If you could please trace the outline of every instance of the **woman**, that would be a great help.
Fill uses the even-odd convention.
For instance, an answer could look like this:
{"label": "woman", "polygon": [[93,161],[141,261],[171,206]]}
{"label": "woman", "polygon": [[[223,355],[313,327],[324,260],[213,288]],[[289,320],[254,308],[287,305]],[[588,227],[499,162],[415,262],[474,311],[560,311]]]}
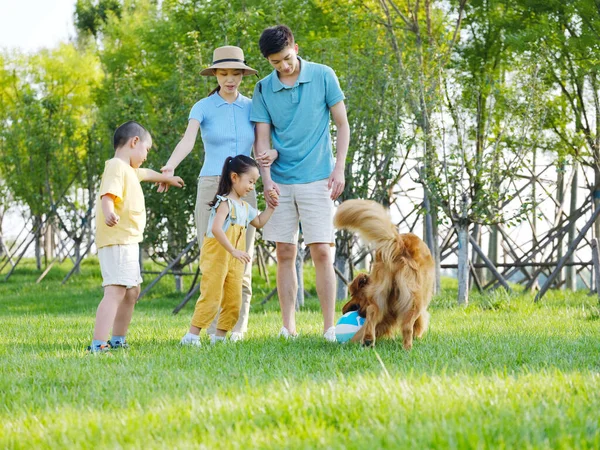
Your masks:
{"label": "woman", "polygon": [[[205,152],[204,160],[198,182],[195,216],[199,249],[201,248],[207,228],[210,211],[208,203],[214,199],[218,186],[223,164],[227,157],[241,155],[250,156],[255,137],[253,123],[249,120],[252,101],[238,92],[243,76],[254,75],[258,72],[246,65],[242,49],[234,46],[225,46],[214,49],[212,65],[199,73],[204,76],[216,76],[218,86],[205,98],[199,101],[192,107],[186,132],[166,164],[161,170],[164,174],[173,175],[175,170],[192,150],[200,129]],[[242,339],[247,329],[248,317],[252,291],[251,284],[252,264],[248,263],[245,268],[242,292],[242,306],[239,319],[232,331],[230,340],[237,341]],[[254,244],[255,228],[249,225],[246,237],[246,251],[252,260]],[[268,167],[277,156],[276,150],[271,150],[261,157],[261,164]],[[256,208],[256,195],[253,191],[242,199]],[[208,330],[208,334],[214,334],[216,319]],[[159,192],[167,191],[167,187],[160,185]]]}

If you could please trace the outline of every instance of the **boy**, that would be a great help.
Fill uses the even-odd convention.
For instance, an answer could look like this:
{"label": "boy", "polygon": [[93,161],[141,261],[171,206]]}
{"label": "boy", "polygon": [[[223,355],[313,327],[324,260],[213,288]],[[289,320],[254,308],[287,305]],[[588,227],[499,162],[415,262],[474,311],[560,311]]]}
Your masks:
{"label": "boy", "polygon": [[[254,92],[250,120],[256,123],[255,155],[261,164],[266,201],[270,205],[279,205],[264,229],[264,239],[275,241],[278,265],[277,284],[283,324],[279,335],[287,339],[296,335],[295,306],[297,283],[295,263],[299,221],[301,222],[304,239],[309,248],[316,270],[316,285],[324,320],[324,339],[335,342],[334,314],[335,310],[335,276],[330,248],[334,243],[333,220],[334,207],[333,202],[343,191],[345,184],[344,170],[350,135],[343,95],[334,71],[329,67],[300,59],[292,31],[285,24],[264,29],[259,41],[260,51],[275,70],[257,84]],[[334,164],[330,131],[330,113],[337,127],[336,156]],[[278,156],[269,168],[268,152],[271,139]],[[280,195],[279,199],[267,195],[273,188]]]}
{"label": "boy", "polygon": [[[96,243],[103,280],[104,296],[97,309],[92,345],[87,350],[92,353],[101,352],[114,348],[127,348],[125,337],[140,290],[139,286],[142,281],[139,263],[139,244],[142,240],[146,219],[145,204],[140,181],[161,182],[178,187],[184,187],[183,180],[177,176],[167,176],[149,169],[140,169],[141,164],[146,160],[147,154],[152,145],[152,139],[148,131],[137,122],[129,121],[116,129],[113,140],[115,151],[115,158],[106,161],[96,208]],[[106,340],[111,327],[113,335],[110,341]]]}

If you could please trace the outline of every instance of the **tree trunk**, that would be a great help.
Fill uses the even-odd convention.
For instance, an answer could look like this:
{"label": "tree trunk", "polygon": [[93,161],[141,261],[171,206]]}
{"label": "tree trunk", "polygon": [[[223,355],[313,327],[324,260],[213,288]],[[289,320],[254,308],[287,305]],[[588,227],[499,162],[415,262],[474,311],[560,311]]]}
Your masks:
{"label": "tree trunk", "polygon": [[[579,172],[578,167],[578,163],[574,161],[574,174],[571,188],[570,211],[570,215],[574,217],[577,207],[577,196]],[[570,264],[566,269],[566,288],[570,290],[576,290],[576,267]],[[572,243],[576,236],[576,221],[572,221],[569,225],[568,236],[568,242]],[[574,262],[575,256],[573,252],[568,261],[570,263]]]}
{"label": "tree trunk", "polygon": [[[347,280],[351,279],[350,278],[349,271],[349,264],[348,257],[344,255],[339,254],[338,255],[336,251],[335,264],[336,268],[344,275]],[[336,301],[343,301],[347,299],[348,293],[348,287],[344,281],[339,277],[336,276],[337,283],[336,296]]]}
{"label": "tree trunk", "polygon": [[[82,242],[81,238],[77,237],[74,240],[74,258],[75,262],[79,261],[81,254],[81,246]],[[80,265],[78,265],[75,269],[75,274],[79,275],[81,271],[80,269]]]}
{"label": "tree trunk", "polygon": [[[472,234],[471,232],[473,238],[481,248],[481,225],[477,223],[473,225]],[[474,270],[479,280],[483,284],[485,284],[486,276],[486,268],[475,268]],[[471,259],[475,264],[480,264],[483,262],[477,252],[473,248]],[[469,288],[471,288],[473,283],[472,278],[469,283]]]}
{"label": "tree trunk", "polygon": [[[499,235],[498,226],[493,224],[490,228],[490,233],[488,245],[488,257],[495,266],[498,262],[499,254],[498,255]],[[491,279],[493,274],[488,270],[485,274]]]}
{"label": "tree trunk", "polygon": [[[559,205],[562,205],[564,200],[565,194],[564,190],[565,186],[564,175],[564,164],[561,164],[561,166],[558,170],[557,177],[557,201]],[[557,257],[556,261],[560,261],[564,255],[563,246],[563,234],[557,237],[556,251],[557,249]],[[563,211],[558,211],[559,215],[555,220],[558,225],[559,229],[561,229],[564,223],[563,215]],[[564,289],[563,283],[564,277],[564,273],[562,270],[557,277],[557,283],[561,289]]]}
{"label": "tree trunk", "polygon": [[461,222],[458,226],[458,284],[458,305],[467,305],[469,300],[469,254],[468,227],[466,223]]}
{"label": "tree trunk", "polygon": [[463,195],[462,200],[462,214],[457,226],[458,242],[458,305],[467,305],[469,300],[469,247],[468,228],[467,213],[468,205],[466,195]]}
{"label": "tree trunk", "polygon": [[37,270],[41,270],[41,232],[42,216],[35,216],[34,220],[35,240],[35,252],[36,266]]}
{"label": "tree trunk", "polygon": [[439,244],[437,238],[437,216],[436,212],[432,207],[426,189],[424,189],[424,206],[426,213],[424,223],[424,239],[433,257],[435,266],[435,276],[436,280],[435,285],[435,293],[439,293],[441,290],[441,272],[439,248]]}

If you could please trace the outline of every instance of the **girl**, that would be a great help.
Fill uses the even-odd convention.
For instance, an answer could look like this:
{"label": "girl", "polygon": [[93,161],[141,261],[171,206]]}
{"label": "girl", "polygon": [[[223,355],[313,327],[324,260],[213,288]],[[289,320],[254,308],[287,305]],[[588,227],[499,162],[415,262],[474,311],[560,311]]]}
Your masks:
{"label": "girl", "polygon": [[[195,213],[198,244],[201,250],[208,224],[210,209],[206,206],[215,196],[223,163],[227,157],[241,154],[250,156],[255,137],[253,123],[249,120],[252,101],[238,92],[243,76],[255,75],[257,71],[246,65],[242,48],[231,46],[225,46],[214,49],[212,65],[199,74],[206,76],[215,76],[219,85],[205,98],[196,103],[191,110],[187,130],[166,164],[161,170],[165,175],[173,175],[175,170],[192,150],[200,129],[204,148],[204,160],[199,177]],[[231,339],[236,340],[242,339],[247,327],[250,302],[252,294],[251,283],[252,264],[247,264],[243,277],[242,306],[239,321],[234,327]],[[253,226],[247,228],[245,252],[252,258],[255,230]],[[261,155],[260,165],[269,166],[278,154],[274,149]],[[256,195],[253,189],[244,200],[256,208]],[[167,191],[169,186],[161,185],[159,192]],[[210,332],[214,334],[214,323]]]}
{"label": "girl", "polygon": [[249,156],[240,155],[233,157],[226,157],[216,195],[209,204],[211,208],[206,235],[201,249],[200,266],[202,277],[200,297],[196,304],[189,331],[181,340],[182,345],[200,345],[199,336],[201,329],[209,326],[220,310],[216,331],[211,337],[212,344],[224,340],[227,332],[231,330],[238,320],[242,303],[242,280],[245,266],[250,265],[252,259],[246,250],[246,230],[249,224],[257,228],[262,228],[272,215],[274,208],[270,206],[258,216],[257,210],[242,199],[253,191],[259,175],[258,164]]}

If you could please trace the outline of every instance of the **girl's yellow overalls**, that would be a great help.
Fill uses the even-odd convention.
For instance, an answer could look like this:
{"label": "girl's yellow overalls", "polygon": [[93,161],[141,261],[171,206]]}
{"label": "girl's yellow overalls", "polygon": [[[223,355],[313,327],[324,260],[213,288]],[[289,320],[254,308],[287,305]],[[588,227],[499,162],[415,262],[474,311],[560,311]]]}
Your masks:
{"label": "girl's yellow overalls", "polygon": [[[200,296],[196,304],[191,324],[196,327],[206,329],[210,325],[221,307],[217,328],[221,330],[230,331],[238,321],[242,300],[242,283],[245,264],[235,258],[213,237],[205,236],[201,250],[200,269],[202,274],[200,292]],[[225,233],[232,246],[238,250],[245,251],[246,245],[246,226],[232,222],[236,219],[236,208],[233,201],[229,200],[231,222]],[[246,210],[246,217],[248,217],[248,206],[247,202],[242,202]],[[213,208],[216,210],[218,204]]]}

